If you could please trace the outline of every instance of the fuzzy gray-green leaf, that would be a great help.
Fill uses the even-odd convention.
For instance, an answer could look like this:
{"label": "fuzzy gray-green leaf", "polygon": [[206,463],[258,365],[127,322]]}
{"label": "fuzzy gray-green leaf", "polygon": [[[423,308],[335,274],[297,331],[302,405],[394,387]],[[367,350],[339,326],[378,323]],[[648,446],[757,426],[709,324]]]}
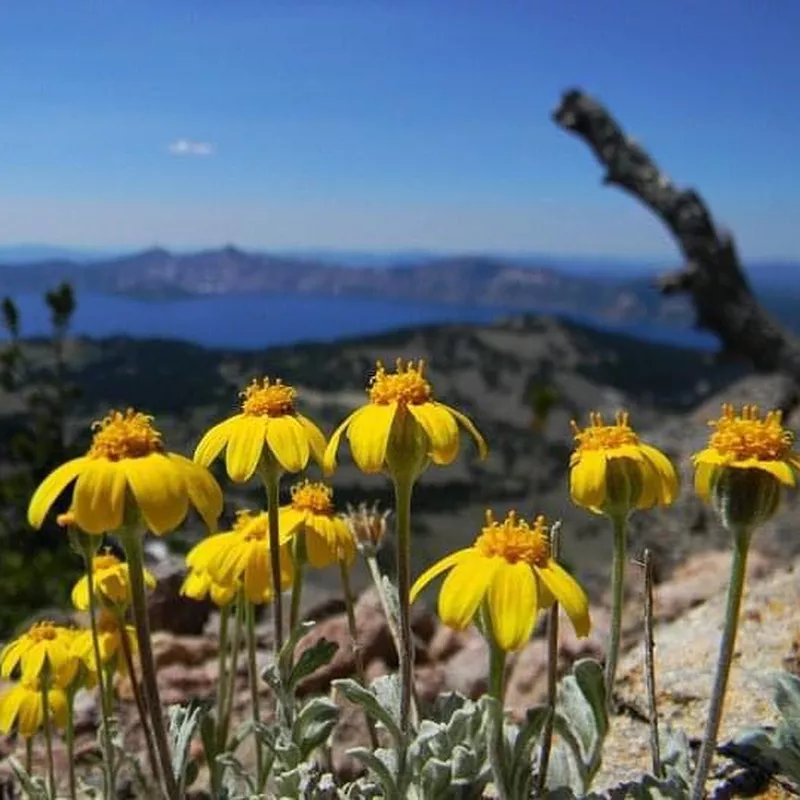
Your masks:
{"label": "fuzzy gray-green leaf", "polygon": [[366,713],[385,727],[396,743],[401,743],[403,739],[402,733],[391,711],[382,705],[375,693],[365,688],[353,679],[340,679],[332,682],[333,687],[339,691],[350,701],[362,707]]}
{"label": "fuzzy gray-green leaf", "polygon": [[374,752],[365,748],[352,748],[346,752],[367,767],[382,786],[387,800],[399,798],[399,794],[395,778],[396,766],[396,756],[394,751],[379,749]]}
{"label": "fuzzy gray-green leaf", "polygon": [[338,643],[322,638],[302,653],[291,671],[288,681],[289,689],[292,690],[305,678],[321,667],[327,665],[333,658],[339,647]]}

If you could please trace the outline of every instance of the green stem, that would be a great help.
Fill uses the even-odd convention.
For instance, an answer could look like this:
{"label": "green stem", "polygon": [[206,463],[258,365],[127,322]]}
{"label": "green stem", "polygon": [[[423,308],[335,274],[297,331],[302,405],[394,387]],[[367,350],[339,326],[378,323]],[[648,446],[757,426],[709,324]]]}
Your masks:
{"label": "green stem", "polygon": [[489,685],[489,694],[498,701],[502,709],[504,699],[506,653],[494,642],[492,636],[490,643]]}
{"label": "green stem", "polygon": [[41,694],[43,706],[43,724],[46,746],[48,778],[48,785],[50,797],[55,799],[56,795],[56,789],[53,754],[52,743],[52,725],[50,716],[49,699],[49,677],[45,675],[42,679],[42,683]]}
{"label": "green stem", "polygon": [[413,644],[410,620],[410,563],[411,531],[410,520],[413,479],[395,479],[394,483],[397,520],[397,572],[400,618],[400,642],[401,646],[399,654],[401,686],[400,728],[407,737],[410,733],[410,712],[413,687]]}
{"label": "green stem", "polygon": [[135,530],[122,530],[119,536],[124,547],[129,567],[133,616],[137,635],[144,693],[151,720],[152,728],[161,766],[162,775],[169,800],[179,800],[178,787],[172,768],[170,750],[163,718],[151,643],[144,574],[143,534]]}
{"label": "green stem", "polygon": [[294,575],[292,587],[290,613],[290,633],[294,633],[300,621],[300,609],[302,597],[305,563],[306,559],[305,536],[305,532],[301,532],[294,538],[293,549]]}
{"label": "green stem", "polygon": [[365,558],[368,568],[379,597],[389,631],[399,658],[402,650],[401,637],[393,616],[381,573],[375,556],[365,556]]}
{"label": "green stem", "polygon": [[156,785],[160,786],[161,782],[160,771],[152,732],[148,718],[149,716],[146,700],[142,694],[136,675],[133,656],[127,636],[126,625],[124,614],[117,612],[117,620],[121,633],[121,646],[126,667],[128,673],[135,702],[140,719],[144,736],[150,769]]}
{"label": "green stem", "polygon": [[224,752],[227,748],[228,734],[234,698],[236,677],[238,668],[238,662],[245,611],[245,601],[241,590],[236,601],[236,617],[231,650],[231,663],[227,678],[227,684],[224,697],[224,709],[222,715],[222,721],[218,730],[217,739],[217,752]]}
{"label": "green stem", "polygon": [[258,680],[256,650],[255,615],[254,605],[248,601],[246,608],[246,618],[248,661],[248,670],[251,698],[254,744],[256,756],[256,768],[257,786],[260,790],[262,786],[263,772],[263,756],[259,736],[256,729],[260,723],[260,705],[258,689]]}
{"label": "green stem", "polygon": [[717,663],[716,674],[706,726],[698,761],[692,793],[692,800],[701,800],[704,795],[705,784],[716,749],[716,745],[736,638],[743,590],[746,574],[746,567],[751,531],[743,530],[736,533],[727,602],[725,622]]}
{"label": "green stem", "polygon": [[111,739],[110,723],[111,713],[111,707],[105,685],[100,651],[96,617],[97,611],[97,604],[93,581],[93,553],[88,548],[85,552],[85,560],[89,592],[89,614],[94,658],[98,680],[101,705],[102,731],[101,738],[103,750],[103,767],[105,787],[105,797],[110,798],[115,795],[114,776],[114,751]]}
{"label": "green stem", "polygon": [[614,534],[612,577],[611,581],[612,599],[612,611],[610,637],[605,668],[605,682],[606,708],[610,714],[613,707],[613,691],[616,675],[621,639],[622,609],[623,609],[625,568],[627,553],[626,535],[627,517],[623,516],[616,516],[611,518]]}
{"label": "green stem", "polygon": [[558,603],[554,603],[548,613],[548,627],[547,700],[548,715],[543,728],[537,776],[537,788],[535,796],[542,797],[544,794],[551,751],[554,726],[557,691],[558,643],[559,608]]}
{"label": "green stem", "polygon": [[27,737],[25,740],[25,770],[28,775],[32,777],[33,761],[33,742],[32,737]]}
{"label": "green stem", "polygon": [[274,660],[276,664],[280,664],[280,654],[283,648],[284,641],[280,559],[279,508],[279,489],[280,471],[276,464],[268,463],[263,468],[262,475],[267,496],[268,530],[268,541],[273,592],[272,606],[273,610],[274,646]]}
{"label": "green stem", "polygon": [[68,769],[69,791],[71,800],[76,800],[77,796],[74,757],[74,696],[75,692],[72,688],[67,691],[67,715],[65,737],[65,741],[67,754]]}
{"label": "green stem", "polygon": [[[345,603],[349,631],[353,648],[357,679],[362,686],[366,689],[367,683],[363,658],[363,653],[357,628],[355,613],[355,599],[350,580],[348,565],[342,559],[339,563],[342,586]],[[372,718],[365,710],[364,714],[370,739],[373,749],[379,748],[379,742]]]}

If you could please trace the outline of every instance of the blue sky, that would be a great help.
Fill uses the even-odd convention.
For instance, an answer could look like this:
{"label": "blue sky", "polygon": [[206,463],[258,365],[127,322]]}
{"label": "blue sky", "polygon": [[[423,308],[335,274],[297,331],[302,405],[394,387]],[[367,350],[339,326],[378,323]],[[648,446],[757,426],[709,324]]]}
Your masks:
{"label": "blue sky", "polygon": [[553,125],[549,115],[564,89],[577,84],[600,98],[678,183],[698,186],[720,222],[733,229],[746,257],[800,258],[800,106],[796,101],[800,70],[796,49],[800,2],[733,0],[511,2],[415,0],[28,0],[0,4],[0,245],[33,241],[89,247],[211,246],[231,241],[245,247],[512,251],[675,257],[673,245],[662,227],[631,199],[600,184],[601,173],[585,146]]}

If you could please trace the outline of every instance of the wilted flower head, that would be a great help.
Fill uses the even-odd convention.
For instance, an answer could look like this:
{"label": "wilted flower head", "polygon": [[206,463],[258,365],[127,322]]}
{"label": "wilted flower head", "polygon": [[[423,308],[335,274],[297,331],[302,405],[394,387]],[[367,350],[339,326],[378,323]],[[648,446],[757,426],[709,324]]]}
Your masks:
{"label": "wilted flower head", "polygon": [[378,503],[369,506],[365,503],[361,503],[357,508],[348,505],[346,514],[341,515],[350,529],[358,547],[372,553],[378,549],[386,536],[388,519],[391,514],[391,508],[381,512]]}
{"label": "wilted flower head", "polygon": [[576,444],[570,460],[570,492],[574,502],[594,512],[612,516],[627,516],[633,509],[647,509],[657,505],[670,505],[678,495],[678,479],[676,471],[669,459],[659,450],[642,442],[629,424],[628,413],[618,412],[615,425],[606,425],[600,413],[594,412],[590,416],[590,425],[581,430],[575,421],[571,422]]}

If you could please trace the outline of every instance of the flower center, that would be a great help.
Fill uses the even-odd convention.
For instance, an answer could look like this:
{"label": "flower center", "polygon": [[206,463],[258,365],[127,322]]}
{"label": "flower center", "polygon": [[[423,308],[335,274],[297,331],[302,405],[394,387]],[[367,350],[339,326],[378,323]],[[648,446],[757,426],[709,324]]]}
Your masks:
{"label": "flower center", "polygon": [[58,637],[59,633],[59,628],[54,623],[47,621],[43,621],[32,626],[28,633],[28,637],[35,642],[52,641]]}
{"label": "flower center", "polygon": [[423,360],[419,360],[416,365],[410,361],[403,363],[402,359],[397,359],[395,372],[387,373],[382,363],[377,361],[376,370],[368,390],[371,403],[387,405],[393,402],[403,405],[418,405],[432,401],[432,387],[423,375],[425,365]]}
{"label": "flower center", "polygon": [[519,519],[514,511],[509,512],[505,520],[501,523],[496,522],[491,511],[487,511],[485,525],[474,546],[483,555],[487,557],[500,556],[510,563],[525,562],[532,566],[543,566],[547,564],[550,554],[550,545],[549,534],[544,516],[538,516],[531,527],[525,520]]}
{"label": "flower center", "polygon": [[605,425],[601,413],[595,412],[590,412],[590,425],[581,430],[574,420],[570,422],[578,451],[596,450],[605,450],[612,449],[627,445],[635,445],[639,444],[639,438],[629,425],[629,416],[627,412],[617,412],[615,425]]}
{"label": "flower center", "polygon": [[294,413],[294,402],[296,395],[296,391],[293,387],[283,384],[279,379],[272,384],[269,378],[264,378],[260,383],[255,379],[240,395],[242,399],[242,410],[245,415],[275,417]]}
{"label": "flower center", "polygon": [[264,512],[254,514],[247,510],[242,510],[237,513],[233,528],[234,532],[240,534],[246,542],[259,541],[264,541],[268,539],[268,515]]}
{"label": "flower center", "polygon": [[151,416],[129,409],[124,413],[114,410],[101,421],[94,423],[92,427],[94,434],[92,443],[88,454],[89,458],[103,458],[114,461],[130,458],[138,458],[163,451],[162,437],[159,431],[153,427]]}
{"label": "flower center", "polygon": [[790,453],[794,439],[792,432],[782,427],[782,416],[780,411],[769,411],[762,420],[758,407],[753,405],[743,407],[741,415],[736,415],[732,405],[724,404],[722,416],[718,420],[712,421],[708,424],[715,429],[709,440],[709,446],[722,455],[738,460],[751,459],[766,461],[781,461]]}
{"label": "flower center", "polygon": [[291,490],[291,503],[294,509],[301,511],[309,511],[316,514],[327,515],[332,515],[334,510],[333,501],[333,489],[321,482],[304,481],[293,486]]}

